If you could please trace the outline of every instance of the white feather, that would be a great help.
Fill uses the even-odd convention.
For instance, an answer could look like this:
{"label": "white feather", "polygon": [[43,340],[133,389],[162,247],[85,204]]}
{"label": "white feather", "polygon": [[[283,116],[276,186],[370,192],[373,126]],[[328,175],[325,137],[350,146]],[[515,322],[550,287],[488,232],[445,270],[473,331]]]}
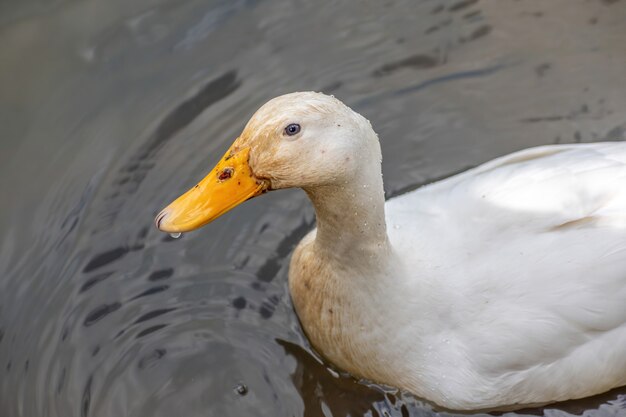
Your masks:
{"label": "white feather", "polygon": [[[484,408],[505,404],[546,402],[591,395],[626,383],[626,143],[600,143],[599,144],[550,146],[530,149],[500,158],[464,173],[391,200],[386,205],[387,223],[397,225],[388,231],[392,245],[408,272],[405,284],[416,283],[415,303],[428,303],[440,316],[435,334],[413,334],[407,329],[397,329],[407,337],[431,339],[428,343],[437,346],[442,363],[427,363],[428,374],[420,384],[435,384],[440,392],[423,394],[441,404],[453,408]],[[408,306],[413,300],[403,300],[410,290],[397,292],[397,299],[390,303]],[[431,293],[420,293],[418,289],[426,279]],[[450,388],[442,380],[443,375],[454,382]],[[452,344],[442,343],[443,334]],[[419,363],[419,357],[408,359]]]}
{"label": "white feather", "polygon": [[[276,188],[303,187],[315,205],[318,227],[299,244],[291,260],[289,284],[294,305],[311,343],[333,363],[357,376],[403,388],[447,408],[468,410],[547,403],[592,395],[626,384],[626,143],[603,143],[538,147],[511,154],[450,178],[384,202],[380,146],[369,122],[334,98],[314,93],[294,93],[271,100],[254,115],[236,145],[250,148],[250,169]],[[282,135],[286,123],[300,123],[303,130],[293,138]]]}

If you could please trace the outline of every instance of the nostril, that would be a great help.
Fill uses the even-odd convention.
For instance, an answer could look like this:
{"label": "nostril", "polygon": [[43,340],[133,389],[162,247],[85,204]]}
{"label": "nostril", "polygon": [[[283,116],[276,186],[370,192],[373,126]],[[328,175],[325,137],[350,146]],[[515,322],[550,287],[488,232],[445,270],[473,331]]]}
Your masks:
{"label": "nostril", "polygon": [[159,230],[161,225],[162,220],[166,217],[167,213],[164,211],[162,211],[162,212],[158,214],[155,220],[155,221],[156,226]]}
{"label": "nostril", "polygon": [[218,175],[218,179],[221,181],[224,181],[230,179],[234,173],[234,169],[230,167],[226,167],[228,168],[224,168]]}

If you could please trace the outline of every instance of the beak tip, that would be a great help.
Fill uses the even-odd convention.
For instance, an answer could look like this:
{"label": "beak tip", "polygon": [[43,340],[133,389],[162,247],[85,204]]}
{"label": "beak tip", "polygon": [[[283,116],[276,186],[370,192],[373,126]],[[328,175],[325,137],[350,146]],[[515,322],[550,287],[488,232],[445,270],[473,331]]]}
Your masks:
{"label": "beak tip", "polygon": [[155,226],[161,231],[166,231],[161,228],[163,220],[167,217],[168,212],[165,210],[163,210],[156,216],[155,221]]}

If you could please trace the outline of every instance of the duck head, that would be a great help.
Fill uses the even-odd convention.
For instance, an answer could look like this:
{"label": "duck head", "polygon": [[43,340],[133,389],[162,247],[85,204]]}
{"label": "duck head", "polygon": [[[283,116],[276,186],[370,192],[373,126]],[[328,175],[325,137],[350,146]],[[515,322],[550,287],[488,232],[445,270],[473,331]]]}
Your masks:
{"label": "duck head", "polygon": [[[196,229],[212,221],[240,203],[271,190],[298,187],[308,190],[327,185],[346,184],[354,178],[363,156],[373,153],[380,155],[378,141],[368,121],[335,98],[319,93],[303,92],[284,95],[273,99],[265,104],[254,114],[241,133],[215,167],[206,177],[160,212],[155,220],[156,226],[162,231],[171,233],[186,232]],[[372,152],[367,151],[373,146]]]}

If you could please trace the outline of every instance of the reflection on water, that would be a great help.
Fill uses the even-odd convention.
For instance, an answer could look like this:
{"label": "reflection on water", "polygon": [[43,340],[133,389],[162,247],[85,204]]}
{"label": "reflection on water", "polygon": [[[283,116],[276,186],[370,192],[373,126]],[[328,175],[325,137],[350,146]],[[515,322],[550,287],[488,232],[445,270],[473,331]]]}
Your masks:
{"label": "reflection on water", "polygon": [[[391,389],[358,382],[329,368],[311,351],[292,309],[286,286],[289,253],[314,223],[313,212],[302,191],[283,191],[249,202],[200,231],[176,239],[156,232],[151,221],[159,208],[197,181],[219,158],[256,108],[273,96],[296,90],[320,90],[337,96],[370,119],[382,139],[387,194],[394,195],[517,149],[541,144],[626,139],[626,95],[624,90],[626,2],[602,0],[537,0],[489,2],[483,0],[368,2],[356,6],[338,2],[248,1],[89,0],[0,2],[0,186],[2,201],[0,213],[0,414],[12,416],[170,416],[174,415],[377,416],[433,415],[432,406]],[[619,389],[603,396],[517,414],[559,416],[580,414],[610,416],[626,413],[626,391]]]}

